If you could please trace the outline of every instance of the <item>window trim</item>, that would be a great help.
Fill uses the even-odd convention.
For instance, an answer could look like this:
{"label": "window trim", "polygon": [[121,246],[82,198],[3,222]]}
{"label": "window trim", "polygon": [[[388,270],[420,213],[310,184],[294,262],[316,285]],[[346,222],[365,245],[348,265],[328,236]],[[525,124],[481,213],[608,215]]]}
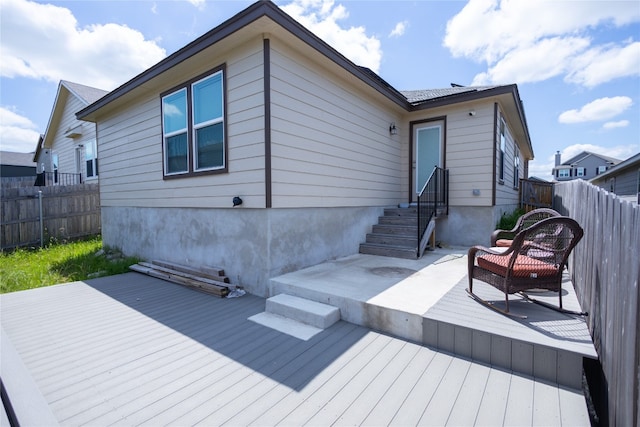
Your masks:
{"label": "window trim", "polygon": [[519,183],[520,161],[520,154],[518,146],[516,142],[514,140],[514,154],[513,175],[514,173],[513,182],[513,188],[515,189],[519,189]]}
{"label": "window trim", "polygon": [[[568,168],[560,168],[562,169],[558,169],[558,178],[567,178],[571,177],[571,170]],[[566,171],[566,175],[562,173]]]}
{"label": "window trim", "polygon": [[[97,142],[94,138],[84,144],[84,155],[83,157],[85,173],[85,180],[91,180],[99,178],[98,162]],[[89,176],[89,168],[87,167],[89,162],[93,163],[92,164],[92,170],[93,174]],[[93,154],[91,158],[87,158],[89,145]]]}
{"label": "window trim", "polygon": [[506,124],[505,120],[503,116],[500,117],[499,149],[499,153],[500,157],[499,162],[498,184],[504,184],[505,170],[506,144],[507,146],[506,129]]}
{"label": "window trim", "polygon": [[[160,94],[159,98],[160,104],[160,131],[162,151],[163,179],[165,180],[207,175],[220,174],[228,173],[229,169],[228,144],[227,103],[226,64],[223,64],[211,69]],[[199,82],[213,76],[219,73],[222,75],[222,103],[223,147],[223,167],[195,170],[195,133],[193,107],[193,86]],[[183,172],[167,173],[166,148],[164,129],[164,120],[163,99],[168,96],[181,90],[185,90],[187,97],[187,170]]]}

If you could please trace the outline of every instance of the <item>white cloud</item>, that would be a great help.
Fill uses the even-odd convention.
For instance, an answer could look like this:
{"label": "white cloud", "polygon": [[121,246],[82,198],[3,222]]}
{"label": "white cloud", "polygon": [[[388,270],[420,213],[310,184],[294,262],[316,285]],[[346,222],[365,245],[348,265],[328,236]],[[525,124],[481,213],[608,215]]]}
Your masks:
{"label": "white cloud", "polygon": [[37,127],[32,121],[25,117],[8,108],[0,107],[0,149],[4,151],[23,152],[31,152],[35,151],[40,134],[35,130]]}
{"label": "white cloud", "polygon": [[126,26],[116,24],[94,25],[81,28],[70,10],[63,7],[20,0],[3,0],[0,5],[2,17],[0,58],[2,62],[1,75],[8,78],[19,77],[26,77],[57,82],[63,79],[107,90],[111,90],[162,59],[166,56],[166,52],[153,41],[146,40],[141,33]]}
{"label": "white cloud", "polygon": [[405,21],[397,23],[393,30],[390,32],[389,37],[398,37],[403,36],[405,32],[408,25],[408,21]]}
{"label": "white cloud", "polygon": [[365,28],[361,26],[357,27],[343,28],[338,21],[348,18],[348,12],[344,6],[340,4],[336,5],[333,0],[295,0],[291,3],[281,7],[284,11],[345,56],[358,65],[368,67],[375,72],[379,71],[382,57],[381,42],[374,36],[367,36]]}
{"label": "white cloud", "polygon": [[185,0],[200,10],[204,10],[206,2],[206,0]]}
{"label": "white cloud", "polygon": [[602,46],[591,49],[574,59],[572,69],[566,78],[567,81],[583,85],[587,87],[593,87],[620,77],[631,76],[640,76],[640,42],[632,42],[623,47],[614,45],[610,46]]}
{"label": "white cloud", "polygon": [[[591,87],[619,77],[639,74],[637,43],[626,41],[624,45],[612,43],[592,46],[593,40],[586,35],[588,31],[601,26],[621,26],[640,21],[640,10],[636,2],[628,1],[605,2],[541,0],[535,1],[507,0],[470,0],[464,8],[447,23],[446,33],[443,43],[455,57],[464,57],[488,64],[488,71],[475,76],[474,82],[483,84],[494,83],[520,83],[537,81],[563,74],[567,81]],[[551,50],[553,46],[560,47],[559,51]],[[544,53],[549,53],[550,57],[543,57]]]}
{"label": "white cloud", "polygon": [[475,77],[472,85],[503,84],[543,81],[566,72],[569,64],[566,59],[576,51],[587,47],[589,43],[587,39],[576,37],[565,38],[555,37],[543,40],[536,44],[510,51],[485,73],[481,73]]}
{"label": "white cloud", "polygon": [[[621,145],[610,147],[606,147],[590,144],[574,144],[561,150],[561,161],[563,162],[585,151],[587,151],[619,159],[624,160],[638,153],[640,146],[637,144],[625,145]],[[545,159],[540,160],[536,159],[529,163],[529,177],[535,176],[549,181],[553,180],[552,170],[555,165],[555,155],[551,155]]]}
{"label": "white cloud", "polygon": [[611,129],[627,127],[630,123],[628,120],[619,120],[621,121],[609,122],[605,123],[603,126],[604,129]]}
{"label": "white cloud", "polygon": [[620,114],[633,105],[631,98],[624,96],[618,96],[616,97],[608,97],[597,99],[585,105],[579,109],[574,109],[563,112],[558,118],[559,123],[569,124],[596,121],[603,121],[614,117]]}

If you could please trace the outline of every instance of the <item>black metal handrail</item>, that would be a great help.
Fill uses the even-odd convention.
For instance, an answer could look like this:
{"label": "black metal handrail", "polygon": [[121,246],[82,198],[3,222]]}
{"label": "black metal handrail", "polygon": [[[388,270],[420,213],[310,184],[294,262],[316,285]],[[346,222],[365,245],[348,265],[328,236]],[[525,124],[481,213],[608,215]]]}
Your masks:
{"label": "black metal handrail", "polygon": [[82,178],[81,174],[77,173],[44,172],[36,174],[36,180],[34,186],[51,186],[58,185],[62,186],[71,185],[82,184]]}
{"label": "black metal handrail", "polygon": [[438,211],[443,208],[446,215],[448,212],[448,171],[436,166],[420,192],[417,199],[418,232],[418,242],[417,255],[420,256],[421,243],[430,222],[433,218],[438,216]]}

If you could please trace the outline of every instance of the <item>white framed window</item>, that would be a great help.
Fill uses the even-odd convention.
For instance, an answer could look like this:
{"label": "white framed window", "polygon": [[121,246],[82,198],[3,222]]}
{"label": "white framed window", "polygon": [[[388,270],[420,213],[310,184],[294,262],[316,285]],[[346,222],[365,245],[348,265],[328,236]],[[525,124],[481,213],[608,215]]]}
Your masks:
{"label": "white framed window", "polygon": [[596,173],[599,174],[603,173],[607,171],[607,166],[598,166]]}
{"label": "white framed window", "polygon": [[84,144],[85,154],[86,179],[98,177],[98,164],[97,153],[96,140],[92,140]]}
{"label": "white framed window", "polygon": [[499,180],[504,183],[505,169],[505,162],[506,140],[505,129],[506,125],[504,120],[501,116],[500,125],[500,135],[499,158]]}
{"label": "white framed window", "polygon": [[514,145],[514,154],[513,175],[513,187],[515,188],[519,188],[519,181],[520,159],[520,155],[519,150],[517,145]]}
{"label": "white framed window", "polygon": [[205,172],[210,173],[227,172],[226,154],[225,113],[224,68],[220,67],[181,86],[162,96],[162,122],[164,161],[164,171],[165,177],[188,175]]}
{"label": "white framed window", "polygon": [[578,177],[582,177],[586,176],[586,168],[582,167],[577,167],[576,170],[576,176]]}
{"label": "white framed window", "polygon": [[559,169],[558,172],[558,178],[565,178],[570,177],[570,169]]}

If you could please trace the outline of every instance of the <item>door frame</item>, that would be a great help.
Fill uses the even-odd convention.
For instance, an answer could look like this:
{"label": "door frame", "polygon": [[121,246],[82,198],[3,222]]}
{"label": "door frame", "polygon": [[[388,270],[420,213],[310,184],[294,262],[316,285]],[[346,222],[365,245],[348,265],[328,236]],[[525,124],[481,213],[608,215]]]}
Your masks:
{"label": "door frame", "polygon": [[441,148],[442,152],[442,168],[446,168],[446,164],[447,116],[440,116],[431,118],[413,121],[409,123],[410,127],[409,140],[409,172],[408,176],[409,184],[409,203],[416,202],[416,193],[418,189],[416,189],[417,157],[416,147],[415,132],[417,127],[423,127],[429,123],[438,124],[435,122],[441,122],[442,128],[442,144]]}

